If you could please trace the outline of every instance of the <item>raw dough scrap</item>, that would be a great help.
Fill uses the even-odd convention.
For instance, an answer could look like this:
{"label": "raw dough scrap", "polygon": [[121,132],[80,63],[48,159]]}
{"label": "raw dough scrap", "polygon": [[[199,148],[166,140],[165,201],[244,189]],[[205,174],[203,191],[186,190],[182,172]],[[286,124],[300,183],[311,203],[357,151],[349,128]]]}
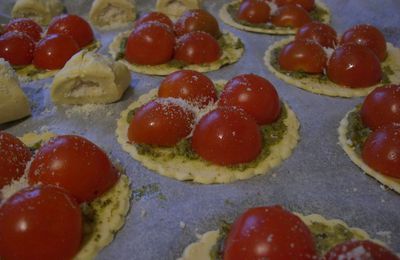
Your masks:
{"label": "raw dough scrap", "polygon": [[60,0],[17,0],[12,10],[12,18],[20,18],[24,17],[33,19],[33,20],[42,25],[47,25],[51,22],[52,18],[62,13],[64,9],[64,6]]}
{"label": "raw dough scrap", "polygon": [[201,0],[157,0],[156,7],[156,11],[164,13],[168,15],[168,16],[177,17],[181,16],[185,11],[192,9],[197,9],[201,8]]}
{"label": "raw dough scrap", "polygon": [[122,27],[126,25],[130,22],[133,22],[136,18],[136,9],[135,4],[133,0],[94,0],[91,7],[89,14],[89,18],[92,23],[101,29],[109,30],[118,28]]}

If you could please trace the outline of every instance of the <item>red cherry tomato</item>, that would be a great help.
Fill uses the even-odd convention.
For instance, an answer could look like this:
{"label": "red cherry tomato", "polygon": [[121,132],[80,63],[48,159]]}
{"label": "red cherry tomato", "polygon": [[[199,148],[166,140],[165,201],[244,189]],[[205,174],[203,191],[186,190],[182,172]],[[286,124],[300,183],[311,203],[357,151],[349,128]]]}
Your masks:
{"label": "red cherry tomato", "polygon": [[150,22],[157,22],[161,23],[165,25],[171,30],[175,29],[174,28],[174,25],[172,21],[168,16],[163,13],[159,12],[149,12],[144,15],[137,20],[135,22],[135,27],[137,27],[145,23]]}
{"label": "red cherry tomato", "polygon": [[16,66],[23,66],[28,65],[32,63],[33,55],[35,48],[35,44],[31,37],[24,33],[20,32],[11,31],[0,36],[0,58],[3,58],[8,61],[11,65]]}
{"label": "red cherry tomato", "polygon": [[80,209],[76,201],[61,189],[54,186],[37,186],[24,189],[15,194],[6,201],[0,209],[0,256],[10,260],[23,259],[39,260],[40,259],[72,259],[80,249],[82,234],[82,219]]}
{"label": "red cherry tomato", "polygon": [[50,24],[47,31],[47,35],[54,34],[60,34],[69,36],[77,42],[80,48],[82,48],[86,46],[94,41],[94,37],[93,32],[88,22],[87,22],[82,18],[76,15],[68,14],[64,14],[53,18]]}
{"label": "red cherry tomato", "polygon": [[319,22],[314,22],[308,23],[303,26],[297,31],[295,39],[298,40],[312,40],[318,43],[322,46],[328,48],[335,48],[338,42],[337,35],[336,31],[330,26],[326,24]]}
{"label": "red cherry tomato", "polygon": [[17,138],[12,135],[5,132],[0,132],[0,189],[6,185],[10,184],[12,181],[17,179],[23,175],[26,166],[32,155],[29,149]]}
{"label": "red cherry tomato", "polygon": [[310,11],[314,9],[315,7],[315,0],[275,0],[275,3],[279,6],[281,6],[289,4],[296,4],[301,6],[308,11]]}
{"label": "red cherry tomato", "polygon": [[241,3],[238,10],[237,17],[242,20],[255,24],[264,23],[268,22],[270,19],[270,13],[271,9],[268,3],[266,2],[254,0],[246,0]]}
{"label": "red cherry tomato", "polygon": [[237,218],[232,227],[225,242],[224,251],[224,260],[257,259],[267,259],[271,260],[292,259],[300,260],[307,259],[318,259],[312,234],[308,228],[299,217],[287,211],[280,206],[251,208]]}
{"label": "red cherry tomato", "polygon": [[173,146],[181,140],[190,134],[194,120],[194,115],[191,111],[168,99],[159,99],[150,102],[141,107],[135,114],[128,129],[128,139],[132,142],[140,144],[146,144],[167,147]]}
{"label": "red cherry tomato", "polygon": [[214,61],[218,60],[222,53],[221,49],[217,41],[210,34],[201,31],[197,31],[186,34],[179,38],[176,46],[174,59],[190,64],[195,64],[210,63]]}
{"label": "red cherry tomato", "polygon": [[369,135],[367,139],[364,144],[362,152],[362,158],[367,165],[378,172],[388,176],[396,178],[400,178],[400,127],[393,125],[387,125],[377,129]]}
{"label": "red cherry tomato", "polygon": [[351,44],[347,44],[339,47],[334,51],[328,62],[327,71],[327,75],[330,80],[337,84],[347,86],[352,88],[367,87],[379,83],[382,77],[382,72],[379,60],[375,54],[368,48],[361,45]]}
{"label": "red cherry tomato", "polygon": [[280,66],[283,70],[292,71],[301,71],[309,73],[322,73],[326,67],[327,61],[327,56],[323,48],[317,43],[312,41],[304,40],[295,40],[284,47],[280,52],[278,61]]}
{"label": "red cherry tomato", "polygon": [[107,156],[106,153],[93,143],[83,137],[71,135],[61,135],[52,139],[37,151],[28,171],[28,179],[30,185],[39,183],[55,185],[64,188],[80,202],[90,202],[110,189],[117,181],[119,177],[118,171],[113,165]]}
{"label": "red cherry tomato", "polygon": [[262,145],[262,139],[259,127],[254,119],[249,116],[244,110],[232,107],[218,107],[218,108],[204,115],[196,126],[192,138],[192,149],[204,159],[218,165],[231,165],[250,162],[257,158],[261,151]]}
{"label": "red cherry tomato", "polygon": [[389,86],[381,87],[377,88],[368,95],[365,99],[362,106],[361,111],[361,116],[363,124],[374,130],[379,127],[389,124],[396,124],[400,125],[400,85],[387,85]]}
{"label": "red cherry tomato", "polygon": [[161,83],[158,92],[158,96],[166,98],[167,97],[181,98],[196,105],[200,107],[204,107],[211,103],[216,102],[217,98],[217,92],[215,88],[214,84],[208,77],[201,73],[195,71],[189,70],[182,70],[173,73],[167,76]]}
{"label": "red cherry tomato", "polygon": [[298,5],[294,4],[288,4],[278,8],[276,12],[272,15],[272,22],[275,26],[299,28],[308,23],[312,21],[311,18],[306,10],[302,7]]}
{"label": "red cherry tomato", "polygon": [[349,43],[359,44],[365,46],[369,48],[376,54],[380,61],[384,61],[387,55],[387,49],[385,37],[381,31],[375,27],[371,25],[363,24],[359,24],[347,30],[342,36],[340,43],[341,45]]}
{"label": "red cherry tomato", "polygon": [[189,10],[184,13],[176,22],[174,26],[175,33],[179,37],[187,33],[195,31],[203,31],[208,33],[212,35],[213,37],[218,38],[221,34],[218,23],[214,16],[210,14],[210,13],[203,9],[192,9],[194,10]]}
{"label": "red cherry tomato", "polygon": [[241,108],[254,118],[258,124],[262,125],[272,123],[279,117],[281,109],[279,97],[273,85],[267,80],[259,76],[252,74],[243,74],[235,77],[228,81],[220,97],[219,106],[235,106]]}
{"label": "red cherry tomato", "polygon": [[174,54],[175,38],[174,33],[165,25],[158,22],[147,22],[136,27],[130,35],[127,42],[125,54],[125,59],[131,63],[146,65],[156,65],[165,63],[171,60]]}
{"label": "red cherry tomato", "polygon": [[384,247],[371,241],[364,240],[360,241],[350,241],[337,245],[333,248],[325,255],[324,260],[351,260],[355,259],[360,260],[398,260],[399,258],[393,253]]}
{"label": "red cherry tomato", "polygon": [[12,31],[16,31],[23,32],[30,36],[35,42],[39,41],[41,38],[42,29],[41,26],[31,19],[27,18],[18,18],[12,20],[4,27],[4,31],[7,32]]}

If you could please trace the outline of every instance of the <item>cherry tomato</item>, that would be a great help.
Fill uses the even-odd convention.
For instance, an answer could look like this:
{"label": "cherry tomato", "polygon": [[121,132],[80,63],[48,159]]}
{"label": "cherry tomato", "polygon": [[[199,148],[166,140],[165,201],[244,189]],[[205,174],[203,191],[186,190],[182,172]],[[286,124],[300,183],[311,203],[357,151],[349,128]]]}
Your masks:
{"label": "cherry tomato", "polygon": [[0,209],[0,256],[5,259],[11,260],[15,259],[29,259],[33,260],[46,259],[72,259],[80,249],[82,233],[82,220],[80,208],[74,199],[63,190],[54,186],[37,186],[24,189],[15,194],[6,201]]}
{"label": "cherry tomato", "polygon": [[84,202],[90,202],[110,189],[117,181],[119,177],[118,171],[113,165],[107,156],[106,153],[93,143],[83,137],[71,135],[61,135],[52,139],[41,147],[36,153],[28,171],[28,180],[30,185],[39,183],[55,185],[65,189],[76,198],[79,203]]}
{"label": "cherry tomato", "polygon": [[324,260],[351,260],[355,259],[360,260],[398,260],[399,258],[393,253],[384,247],[371,241],[366,240],[358,241],[353,240],[337,245],[333,248],[325,255]]}
{"label": "cherry tomato", "polygon": [[335,48],[338,42],[337,35],[336,31],[330,26],[326,24],[319,22],[313,21],[315,22],[308,23],[303,26],[297,31],[295,39],[298,40],[311,40],[315,41],[321,45],[322,46],[328,48]]}
{"label": "cherry tomato", "polygon": [[359,24],[347,30],[342,36],[340,43],[342,45],[347,43],[351,43],[363,45],[371,49],[378,57],[380,61],[384,61],[387,55],[387,49],[385,37],[381,31],[375,27],[371,25],[365,24]]}
{"label": "cherry tomato", "polygon": [[36,42],[40,40],[41,38],[42,29],[41,26],[31,19],[27,18],[18,18],[10,21],[4,28],[5,32],[13,31],[17,31],[26,33],[28,35]]}
{"label": "cherry tomato", "polygon": [[0,132],[0,189],[6,185],[10,184],[12,181],[17,179],[23,175],[26,166],[32,155],[29,149],[17,138],[12,135],[5,132]]}
{"label": "cherry tomato", "polygon": [[204,107],[211,103],[216,102],[217,98],[217,92],[215,88],[214,84],[208,77],[201,73],[195,71],[189,70],[182,70],[173,73],[167,76],[161,83],[158,92],[158,96],[166,98],[167,97],[181,98],[196,105],[200,107]]}
{"label": "cherry tomato", "polygon": [[54,70],[63,68],[66,62],[75,54],[79,51],[79,47],[77,43],[70,37],[65,35],[48,35],[39,42],[34,53],[33,64],[36,68],[43,69]]}
{"label": "cherry tomato", "polygon": [[275,121],[280,116],[281,107],[279,97],[273,85],[267,80],[254,74],[243,74],[235,77],[228,81],[220,97],[219,106],[235,106],[241,108],[254,118],[259,125],[269,124]]}
{"label": "cherry tomato", "polygon": [[271,260],[292,259],[300,260],[307,259],[318,259],[312,234],[308,228],[299,217],[287,211],[280,206],[272,206],[268,207],[263,207],[251,208],[241,215],[233,224],[225,242],[224,251],[224,260],[255,259],[267,259]]}
{"label": "cherry tomato", "polygon": [[268,3],[266,2],[255,0],[246,0],[241,3],[238,10],[237,17],[242,20],[255,24],[266,23],[270,20],[270,13],[271,9]]}
{"label": "cherry tomato", "polygon": [[304,40],[295,40],[284,47],[280,52],[278,61],[280,66],[283,70],[292,71],[300,71],[310,73],[322,73],[326,67],[327,61],[327,56],[323,48],[317,43],[312,41]]}
{"label": "cherry tomato", "polygon": [[315,0],[275,0],[276,5],[281,6],[289,4],[296,4],[301,6],[308,11],[310,11],[314,9],[315,7]]}
{"label": "cherry tomato", "polygon": [[174,59],[190,64],[195,64],[210,63],[214,61],[218,60],[222,53],[221,49],[217,41],[210,34],[201,31],[197,31],[186,34],[179,38],[176,46]]}
{"label": "cherry tomato", "polygon": [[278,8],[276,12],[272,15],[272,20],[271,18],[272,23],[276,26],[284,27],[288,27],[299,28],[308,23],[312,21],[311,18],[306,10],[302,7],[298,5],[294,4],[288,4]]}
{"label": "cherry tomato", "polygon": [[199,122],[195,127],[192,139],[192,149],[204,159],[218,165],[231,165],[250,162],[257,158],[261,151],[262,145],[262,139],[259,127],[254,119],[249,116],[244,110],[233,107],[218,107],[202,117]]}
{"label": "cherry tomato", "polygon": [[174,53],[175,39],[174,33],[165,25],[158,22],[147,22],[136,27],[130,35],[127,42],[125,54],[125,59],[131,63],[146,65],[156,65],[165,63],[172,59]]}
{"label": "cherry tomato", "polygon": [[88,22],[87,22],[82,18],[76,15],[68,14],[65,14],[54,17],[49,26],[47,31],[47,35],[54,34],[60,34],[69,36],[77,42],[80,48],[82,48],[88,45],[94,41],[94,37],[93,32]]}
{"label": "cherry tomato", "polygon": [[393,125],[387,125],[377,129],[369,135],[367,139],[364,144],[362,152],[362,158],[367,165],[378,172],[388,176],[396,178],[400,178],[400,127]]}
{"label": "cherry tomato", "polygon": [[11,31],[0,36],[0,58],[4,58],[7,61],[14,66],[23,66],[28,65],[32,63],[33,55],[35,48],[35,44],[31,37],[24,33],[20,32]]}
{"label": "cherry tomato", "polygon": [[171,100],[165,99],[157,99],[150,102],[139,108],[139,109],[135,114],[128,129],[128,139],[132,142],[140,144],[146,144],[167,147],[173,146],[181,140],[190,134],[194,120],[194,116],[193,112],[186,108]]}
{"label": "cherry tomato", "polygon": [[365,99],[362,106],[361,111],[361,116],[363,124],[374,130],[379,127],[389,124],[396,124],[400,125],[400,85],[387,85],[389,86],[381,87],[377,88],[368,95]]}
{"label": "cherry tomato", "polygon": [[195,31],[203,31],[208,33],[212,35],[213,37],[218,38],[221,34],[218,23],[214,16],[210,14],[210,13],[203,9],[192,9],[194,10],[189,10],[184,13],[176,22],[174,26],[174,29],[177,36],[181,36],[187,33]]}
{"label": "cherry tomato", "polygon": [[142,24],[144,23],[151,22],[159,22],[167,26],[168,26],[169,29],[173,30],[174,26],[172,21],[168,16],[163,13],[159,12],[150,12],[148,13],[147,13],[138,19],[135,23],[135,27],[137,27]]}

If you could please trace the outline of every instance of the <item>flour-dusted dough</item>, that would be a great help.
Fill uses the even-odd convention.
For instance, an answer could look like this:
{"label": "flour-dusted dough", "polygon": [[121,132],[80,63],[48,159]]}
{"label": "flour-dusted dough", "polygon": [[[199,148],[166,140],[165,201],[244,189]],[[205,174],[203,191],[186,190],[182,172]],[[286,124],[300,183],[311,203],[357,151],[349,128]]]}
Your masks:
{"label": "flour-dusted dough", "polygon": [[89,14],[90,21],[96,26],[101,29],[108,30],[114,29],[122,27],[126,25],[130,22],[133,22],[136,18],[136,9],[135,5],[134,0],[94,0],[91,7]]}
{"label": "flour-dusted dough", "polygon": [[111,59],[100,54],[83,50],[72,57],[66,64],[63,69],[56,74],[52,83],[51,90],[51,97],[54,103],[59,104],[101,104],[114,102],[120,99],[124,92],[129,86],[131,79],[130,73],[126,66],[120,62],[116,62]]}
{"label": "flour-dusted dough", "polygon": [[[341,86],[332,82],[329,79],[322,82],[312,76],[299,79],[283,73],[274,68],[271,63],[273,51],[284,46],[295,39],[290,37],[277,42],[269,46],[264,56],[264,62],[268,69],[276,76],[287,83],[311,92],[324,95],[342,97],[353,97],[366,96],[377,87],[384,85],[382,83],[373,86],[364,88],[353,88]],[[400,82],[400,49],[394,47],[391,43],[387,43],[388,55],[386,59],[381,65],[383,67],[389,66],[394,74],[387,75],[391,82],[395,83]]]}
{"label": "flour-dusted dough", "polygon": [[0,124],[3,123],[20,119],[27,116],[31,114],[30,105],[28,99],[20,87],[18,78],[8,62],[1,58],[0,59]]}
{"label": "flour-dusted dough", "polygon": [[398,193],[400,193],[400,179],[392,178],[380,173],[369,167],[355,151],[350,140],[346,137],[348,130],[348,125],[349,123],[348,118],[349,114],[356,110],[352,110],[347,113],[345,117],[341,120],[340,125],[338,129],[339,139],[339,144],[354,163],[364,171],[365,173],[379,181],[381,183],[392,189]]}
{"label": "flour-dusted dough", "polygon": [[169,16],[174,17],[178,17],[182,15],[185,11],[192,9],[197,9],[201,8],[201,0],[157,0],[156,6],[156,10],[159,12],[165,13]]}
{"label": "flour-dusted dough", "polygon": [[12,18],[21,18],[23,17],[32,19],[38,23],[42,25],[47,25],[51,22],[52,18],[62,13],[64,9],[64,6],[60,0],[17,0],[12,10]]}

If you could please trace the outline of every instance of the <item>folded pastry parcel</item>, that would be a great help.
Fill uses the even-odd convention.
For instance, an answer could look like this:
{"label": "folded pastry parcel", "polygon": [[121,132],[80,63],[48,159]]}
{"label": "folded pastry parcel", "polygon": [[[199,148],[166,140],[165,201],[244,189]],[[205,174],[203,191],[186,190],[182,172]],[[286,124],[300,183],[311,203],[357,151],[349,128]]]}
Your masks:
{"label": "folded pastry parcel", "polygon": [[156,10],[160,12],[164,13],[170,16],[174,16],[176,17],[180,16],[186,11],[192,9],[197,9],[201,8],[200,6],[201,0],[157,0],[156,6]]}
{"label": "folded pastry parcel", "polygon": [[133,0],[94,0],[91,7],[89,15],[90,21],[96,26],[100,28],[109,29],[117,28],[125,25],[130,22],[134,21],[136,17],[136,10],[135,5]]}
{"label": "folded pastry parcel", "polygon": [[64,6],[60,0],[17,0],[12,10],[12,18],[30,18],[42,25],[48,25],[54,16],[55,17],[63,12]]}

